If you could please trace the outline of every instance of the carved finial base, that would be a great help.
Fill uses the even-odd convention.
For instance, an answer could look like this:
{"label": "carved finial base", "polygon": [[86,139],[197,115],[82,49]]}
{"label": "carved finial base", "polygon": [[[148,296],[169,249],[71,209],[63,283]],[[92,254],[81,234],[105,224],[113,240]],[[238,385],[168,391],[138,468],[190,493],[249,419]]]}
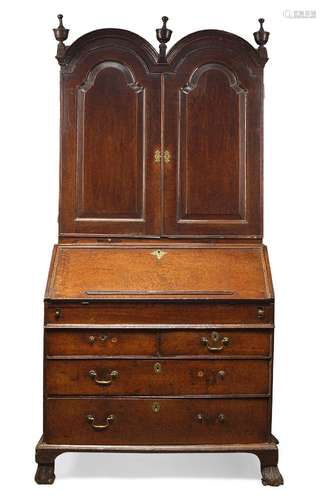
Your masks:
{"label": "carved finial base", "polygon": [[263,485],[276,486],[280,486],[280,485],[284,484],[283,478],[280,472],[279,471],[278,466],[274,465],[275,466],[268,466],[262,467],[261,471],[262,475],[262,483]]}

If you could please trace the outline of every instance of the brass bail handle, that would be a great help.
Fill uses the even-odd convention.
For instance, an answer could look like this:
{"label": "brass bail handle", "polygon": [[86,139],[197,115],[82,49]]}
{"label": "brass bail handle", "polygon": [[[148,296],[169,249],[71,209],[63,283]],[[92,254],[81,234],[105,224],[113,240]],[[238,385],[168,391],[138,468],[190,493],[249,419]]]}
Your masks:
{"label": "brass bail handle", "polygon": [[[213,346],[209,345],[209,339],[206,337],[202,337],[201,340],[201,344],[205,346],[206,346],[209,351],[220,351],[224,349],[224,347],[228,345],[230,341],[231,340],[227,337],[220,338],[220,334],[217,332],[212,332],[211,336],[211,340],[213,344]],[[219,344],[220,342],[220,345],[214,346],[214,344]]]}
{"label": "brass bail handle", "polygon": [[106,424],[95,424],[95,415],[88,415],[87,414],[86,419],[93,429],[98,430],[104,430],[108,428],[113,421],[115,417],[112,413],[111,415],[109,415],[105,418]]}
{"label": "brass bail handle", "polygon": [[112,371],[108,374],[108,378],[106,380],[102,380],[98,379],[98,376],[96,371],[94,370],[90,370],[89,373],[88,372],[90,378],[95,381],[96,384],[101,385],[108,385],[112,384],[113,381],[118,378],[119,374],[118,371],[114,370]]}

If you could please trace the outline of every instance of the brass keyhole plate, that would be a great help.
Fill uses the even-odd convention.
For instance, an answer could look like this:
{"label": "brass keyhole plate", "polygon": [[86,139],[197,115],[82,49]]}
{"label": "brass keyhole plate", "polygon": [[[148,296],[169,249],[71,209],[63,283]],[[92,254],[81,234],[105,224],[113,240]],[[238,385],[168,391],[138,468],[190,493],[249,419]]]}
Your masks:
{"label": "brass keyhole plate", "polygon": [[158,413],[160,410],[160,404],[157,402],[156,402],[152,404],[152,409],[154,413]]}
{"label": "brass keyhole plate", "polygon": [[161,373],[162,368],[160,363],[158,362],[154,364],[154,372],[158,374]]}
{"label": "brass keyhole plate", "polygon": [[157,250],[156,250],[150,253],[154,256],[159,260],[164,257],[164,256],[168,253],[163,251],[159,249]]}

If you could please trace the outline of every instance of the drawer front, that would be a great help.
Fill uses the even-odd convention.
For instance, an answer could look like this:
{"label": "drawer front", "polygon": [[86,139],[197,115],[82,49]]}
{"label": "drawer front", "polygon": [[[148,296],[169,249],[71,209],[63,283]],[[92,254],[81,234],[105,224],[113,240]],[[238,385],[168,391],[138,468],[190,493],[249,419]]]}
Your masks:
{"label": "drawer front", "polygon": [[225,324],[239,323],[244,324],[261,324],[273,322],[273,304],[262,305],[249,303],[230,304],[184,303],[149,303],[139,302],[127,303],[127,302],[116,303],[75,304],[52,306],[47,306],[45,316],[45,323],[56,324],[183,324]]}
{"label": "drawer front", "polygon": [[252,395],[269,395],[269,362],[260,360],[254,361],[227,360],[221,361],[195,360],[157,360],[94,360],[47,360],[47,391],[49,395],[177,395],[231,395],[239,394]]}
{"label": "drawer front", "polygon": [[136,330],[131,331],[115,330],[52,330],[47,330],[46,336],[47,354],[52,356],[59,355],[94,355],[113,356],[136,355],[157,355],[157,337],[155,333]]}
{"label": "drawer front", "polygon": [[45,433],[45,441],[50,444],[116,445],[121,444],[135,445],[202,444],[221,444],[266,442],[268,438],[269,418],[268,399],[219,400],[215,399],[151,399],[131,398],[69,399],[49,398],[47,402],[47,415]]}
{"label": "drawer front", "polygon": [[217,356],[265,356],[267,357],[271,355],[271,334],[272,330],[237,330],[216,329],[212,330],[196,330],[182,331],[178,330],[162,333],[160,337],[160,354],[164,356],[174,355]]}

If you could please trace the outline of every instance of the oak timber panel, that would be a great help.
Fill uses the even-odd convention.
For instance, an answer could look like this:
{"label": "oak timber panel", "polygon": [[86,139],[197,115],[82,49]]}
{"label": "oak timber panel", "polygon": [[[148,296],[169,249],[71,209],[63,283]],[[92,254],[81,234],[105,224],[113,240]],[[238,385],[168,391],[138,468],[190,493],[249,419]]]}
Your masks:
{"label": "oak timber panel", "polygon": [[[47,415],[44,439],[47,443],[74,444],[152,444],[209,444],[250,443],[267,442],[269,438],[269,428],[268,399],[219,400],[197,399],[165,399],[107,398],[71,399],[50,398],[46,401]],[[113,415],[113,419],[106,429],[100,430],[93,429],[87,418],[88,414],[93,416],[95,425],[107,424],[106,417]],[[153,405],[156,401],[159,405],[159,411],[153,411]],[[222,413],[225,421],[219,423],[218,418]],[[198,415],[203,415],[203,420],[198,419]]]}
{"label": "oak timber panel", "polygon": [[171,297],[178,298],[186,296],[236,300],[241,299],[269,299],[273,297],[272,285],[268,271],[269,267],[267,255],[263,246],[222,246],[207,245],[197,248],[190,245],[184,248],[168,246],[158,248],[129,246],[119,247],[65,246],[56,246],[54,264],[50,273],[47,297],[51,299],[72,299],[135,298],[142,296],[157,298]]}
{"label": "oak timber panel", "polygon": [[245,218],[245,127],[246,91],[240,87],[234,74],[223,65],[214,63],[202,65],[192,73],[187,84],[179,90],[179,115],[178,138],[179,149],[178,170],[178,182],[179,210],[177,215],[178,221],[189,220],[208,221],[217,221],[222,219],[241,220]]}
{"label": "oak timber panel", "polygon": [[156,333],[150,331],[132,330],[131,331],[117,330],[92,329],[91,331],[79,329],[69,330],[52,329],[46,331],[46,347],[47,355],[51,356],[68,355],[109,356],[136,355],[153,355],[157,354],[157,337]]}
{"label": "oak timber panel", "polygon": [[[271,356],[271,338],[272,330],[233,330],[217,328],[213,330],[191,330],[187,331],[177,330],[162,332],[160,335],[160,354],[164,356],[173,355],[183,356],[188,355],[205,356]],[[203,338],[208,339],[208,344],[202,341]],[[224,344],[222,338],[228,338],[227,342]],[[215,342],[214,337],[217,332],[218,338]],[[220,350],[212,350],[208,348],[217,348]]]}
{"label": "oak timber panel", "polygon": [[[51,360],[47,361],[47,395],[172,395],[255,395],[268,395],[270,390],[269,385],[269,362],[258,360],[253,361],[237,360],[164,360],[160,359],[146,360],[103,360],[99,359],[75,360]],[[116,376],[111,377],[111,372],[117,372]],[[105,384],[100,382],[110,382]]]}
{"label": "oak timber panel", "polygon": [[[274,315],[273,304],[249,303],[219,303],[213,301],[209,303],[196,303],[192,301],[186,302],[179,301],[174,303],[166,302],[123,301],[82,304],[52,304],[46,306],[45,315],[45,324],[58,325],[73,325],[84,324],[88,325],[149,324],[155,325],[164,324],[196,324],[200,325],[211,324],[246,324],[250,325],[257,324],[272,324]],[[263,315],[259,317],[259,311],[263,309]]]}
{"label": "oak timber panel", "polygon": [[145,131],[145,89],[135,82],[129,66],[113,61],[106,61],[95,66],[89,73],[85,81],[78,90],[77,139],[77,170],[78,182],[77,215],[79,219],[104,219],[108,221],[118,219],[142,219],[144,215],[144,187],[143,183],[145,163],[145,156],[144,146],[147,139]]}
{"label": "oak timber panel", "polygon": [[61,168],[59,224],[61,236],[81,234],[88,235],[126,235],[134,237],[159,233],[160,224],[159,183],[160,174],[159,169],[151,168],[154,147],[160,142],[160,124],[156,117],[160,115],[160,81],[158,75],[151,76],[146,68],[146,55],[133,39],[120,43],[115,39],[116,33],[110,32],[105,39],[81,55],[62,70],[61,87]]}
{"label": "oak timber panel", "polygon": [[262,236],[262,194],[261,190],[262,172],[262,123],[262,70],[244,50],[242,54],[230,44],[223,45],[218,38],[204,39],[204,35],[198,32],[180,53],[171,54],[170,63],[177,73],[164,75],[164,148],[170,152],[171,159],[164,169],[164,235],[213,236],[246,236],[252,238]]}

